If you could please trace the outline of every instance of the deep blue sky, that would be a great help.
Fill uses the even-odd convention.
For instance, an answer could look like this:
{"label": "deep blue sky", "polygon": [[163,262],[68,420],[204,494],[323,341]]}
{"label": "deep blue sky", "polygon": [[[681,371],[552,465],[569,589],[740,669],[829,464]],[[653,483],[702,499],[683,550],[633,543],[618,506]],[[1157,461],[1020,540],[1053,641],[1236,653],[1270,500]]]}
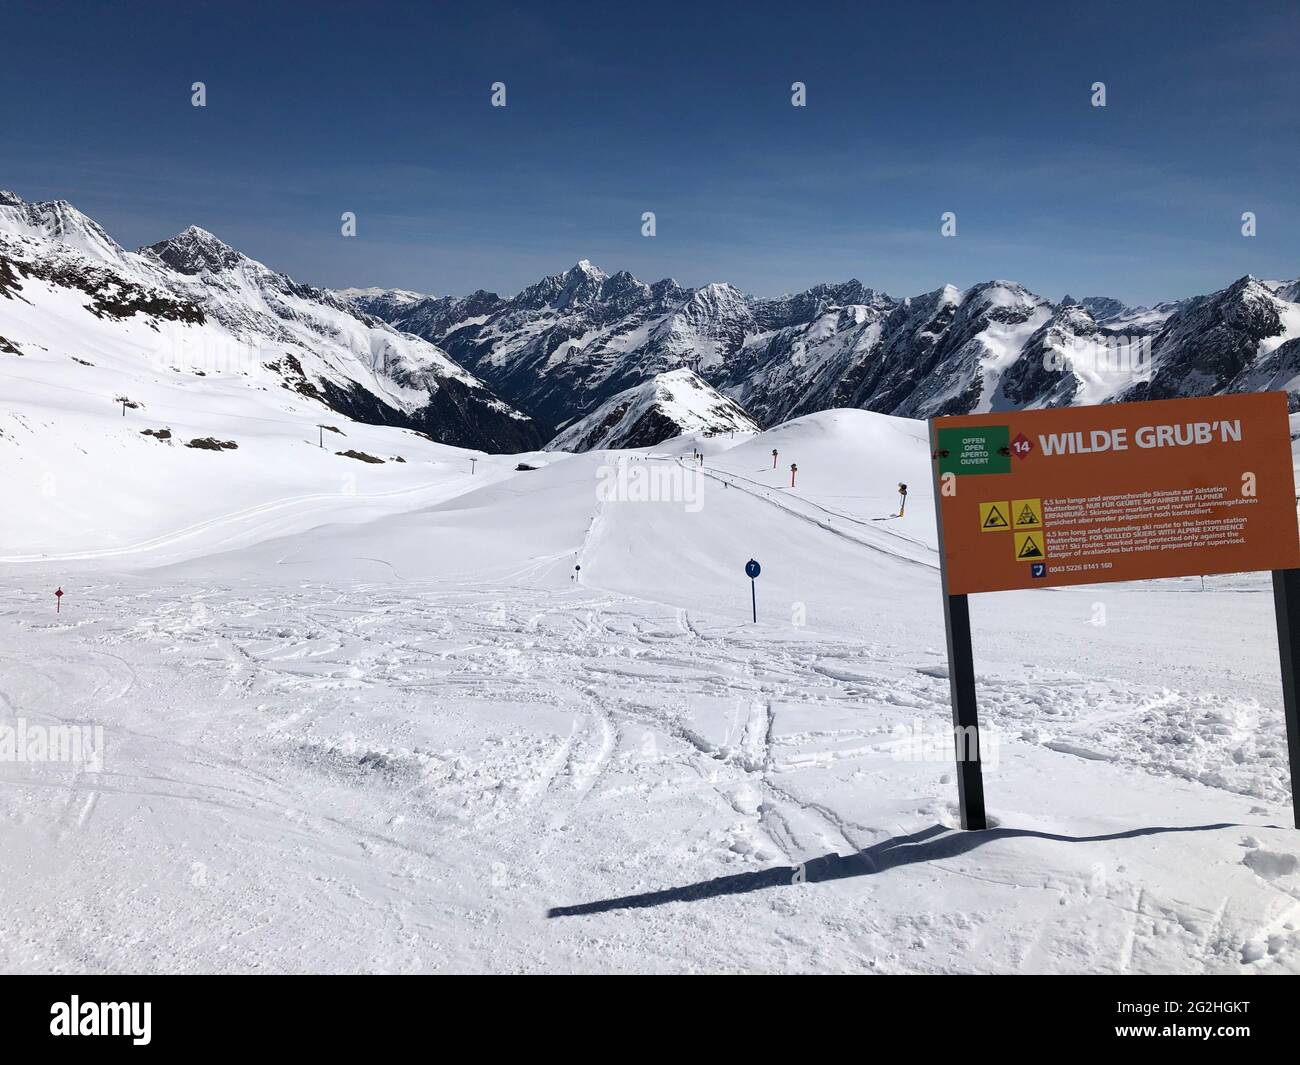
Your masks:
{"label": "deep blue sky", "polygon": [[[1105,294],[1144,303],[1217,289],[1241,274],[1300,276],[1300,3],[923,4],[469,3],[450,4],[146,4],[4,3],[0,24],[6,43],[0,71],[0,181],[28,199],[69,198],[131,248],[196,224],[304,282],[463,293],[481,287],[508,293],[583,258],[651,280],[670,275],[687,285],[722,279],[763,295],[854,277],[898,296],[1005,276],[1049,296]],[[939,237],[941,212],[957,212],[958,237]],[[358,237],[339,236],[341,212],[358,213]],[[489,85],[507,83],[508,107],[489,107]],[[808,107],[790,107],[790,84],[807,82]],[[209,107],[190,107],[192,82],[207,83]],[[1240,214],[1257,212],[1259,236],[1240,236]],[[1091,83],[1107,83],[1108,107],[1090,107]],[[641,212],[657,212],[658,236],[640,236]]]}

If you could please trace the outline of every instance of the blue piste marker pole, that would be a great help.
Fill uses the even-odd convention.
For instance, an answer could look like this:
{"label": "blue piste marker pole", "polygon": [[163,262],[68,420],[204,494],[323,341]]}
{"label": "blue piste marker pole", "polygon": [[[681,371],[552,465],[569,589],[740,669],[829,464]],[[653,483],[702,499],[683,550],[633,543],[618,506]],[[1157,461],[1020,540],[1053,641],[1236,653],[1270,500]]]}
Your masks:
{"label": "blue piste marker pole", "polygon": [[745,572],[751,579],[751,590],[753,614],[753,621],[755,624],[757,620],[756,601],[756,578],[761,574],[761,566],[757,561],[751,558],[745,565]]}

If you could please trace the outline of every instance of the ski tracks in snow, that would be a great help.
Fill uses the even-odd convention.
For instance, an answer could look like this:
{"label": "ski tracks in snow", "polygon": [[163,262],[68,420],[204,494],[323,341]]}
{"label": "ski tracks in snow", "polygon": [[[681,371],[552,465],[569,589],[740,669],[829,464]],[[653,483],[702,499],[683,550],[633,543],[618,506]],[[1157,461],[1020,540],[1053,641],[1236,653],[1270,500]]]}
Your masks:
{"label": "ski tracks in snow", "polygon": [[[187,914],[237,912],[250,941],[266,942],[276,921],[301,929],[328,928],[374,967],[434,968],[449,960],[430,950],[470,922],[486,935],[454,956],[467,968],[487,957],[518,958],[519,938],[561,936],[529,925],[548,905],[852,855],[899,834],[951,819],[951,765],[899,762],[900,725],[946,725],[947,681],[922,652],[891,653],[808,629],[782,635],[573,585],[559,589],[433,584],[330,586],[197,585],[166,596],[143,595],[132,582],[97,588],[98,613],[53,628],[19,593],[15,649],[0,656],[0,705],[8,715],[50,716],[52,707],[104,724],[109,749],[105,773],[69,773],[43,784],[7,773],[3,788],[16,800],[19,821],[55,844],[41,881],[54,899],[98,885],[95,921],[118,919],[130,900],[108,879],[123,863],[160,877],[157,935],[199,967],[222,967],[209,942],[186,943]],[[1061,946],[1056,896],[1086,914],[1124,914],[1120,938],[1102,939],[1087,922],[1064,926],[1120,972],[1168,964],[1190,971],[1239,964],[1248,941],[1264,943],[1258,966],[1291,958],[1295,900],[1276,879],[1277,911],[1251,925],[1241,900],[1199,907],[1112,870],[1103,889],[1088,889],[1067,866],[1044,873],[1022,857],[987,870],[958,853],[917,868],[945,894],[999,898],[1024,883],[1033,906],[992,968],[1050,969]],[[1079,758],[1058,745],[1085,747],[1133,770],[1163,774],[1163,733],[1194,725],[1203,772],[1182,777],[1199,785],[1215,770],[1244,793],[1273,786],[1269,775],[1233,777],[1231,751],[1262,739],[1251,706],[1040,672],[1018,678],[980,677],[990,729],[1067,766]],[[943,919],[903,909],[864,916],[890,966],[925,967],[897,949],[901,939],[934,936]],[[754,913],[839,928],[834,885],[776,891]],[[695,903],[694,920],[727,920],[749,902]],[[969,937],[983,918],[955,914],[952,935]],[[236,894],[198,893],[190,879],[238,886]],[[325,949],[275,963],[331,965]]]}

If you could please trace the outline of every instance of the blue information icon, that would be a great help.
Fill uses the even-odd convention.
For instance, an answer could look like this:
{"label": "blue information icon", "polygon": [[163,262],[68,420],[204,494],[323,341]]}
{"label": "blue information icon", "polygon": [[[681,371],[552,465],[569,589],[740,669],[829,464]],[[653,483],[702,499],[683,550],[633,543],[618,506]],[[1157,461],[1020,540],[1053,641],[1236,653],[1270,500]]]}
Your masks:
{"label": "blue information icon", "polygon": [[1046,576],[1046,564],[1040,562],[1040,563],[1031,563],[1031,578],[1042,578]]}

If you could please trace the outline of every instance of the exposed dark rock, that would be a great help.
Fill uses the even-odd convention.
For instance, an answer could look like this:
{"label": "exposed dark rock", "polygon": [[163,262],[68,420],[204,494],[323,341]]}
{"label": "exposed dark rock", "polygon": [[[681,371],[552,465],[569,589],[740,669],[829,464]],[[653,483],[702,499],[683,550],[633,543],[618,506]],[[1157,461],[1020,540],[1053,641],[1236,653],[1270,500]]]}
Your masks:
{"label": "exposed dark rock", "polygon": [[221,441],[211,437],[205,438],[195,438],[188,442],[185,446],[189,448],[218,451],[221,450],[232,450],[237,449],[238,445],[233,441]]}

